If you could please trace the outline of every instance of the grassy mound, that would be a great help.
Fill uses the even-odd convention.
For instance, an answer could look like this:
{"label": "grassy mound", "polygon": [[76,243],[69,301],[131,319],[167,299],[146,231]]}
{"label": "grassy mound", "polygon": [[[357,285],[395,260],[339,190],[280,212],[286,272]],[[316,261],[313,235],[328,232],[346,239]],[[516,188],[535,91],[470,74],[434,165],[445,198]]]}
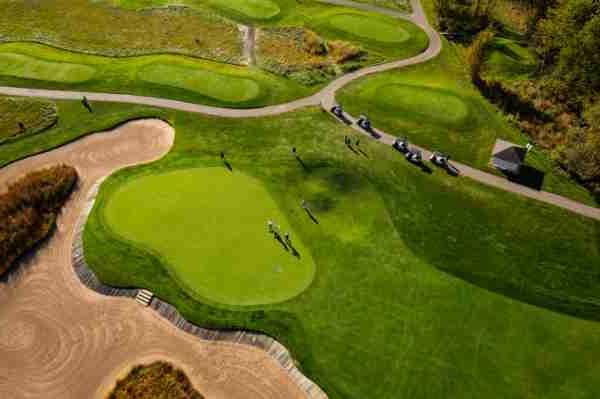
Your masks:
{"label": "grassy mound", "polygon": [[[229,305],[258,305],[284,301],[299,294],[311,283],[314,273],[314,265],[311,256],[260,182],[239,172],[230,172],[224,167],[180,170],[158,175],[144,176],[121,187],[108,198],[104,209],[106,224],[113,231],[124,238],[158,253],[177,280],[190,295],[200,300]],[[294,256],[291,247],[275,240],[267,231],[267,220],[272,220],[281,225],[281,233],[290,232],[293,246],[298,256]],[[132,215],[131,209],[137,209]]]}
{"label": "grassy mound", "polygon": [[134,367],[124,378],[119,380],[113,390],[108,394],[107,399],[202,399],[203,397],[200,393],[195,390],[188,378],[183,371],[174,368],[170,363],[160,361],[145,365],[139,365]]}
{"label": "grassy mound", "polygon": [[535,53],[531,50],[510,39],[498,37],[494,39],[487,50],[482,72],[486,79],[505,80],[527,79],[535,71],[537,62]]}
{"label": "grassy mound", "polygon": [[332,17],[329,22],[332,28],[336,29],[361,38],[378,42],[387,43],[401,43],[410,39],[410,34],[405,30],[396,24],[386,21],[381,21],[371,18],[364,18],[364,16],[355,14],[337,14]]}
{"label": "grassy mound", "polygon": [[[354,152],[345,145],[342,136],[355,134],[317,109],[308,109],[275,117],[240,120],[222,119],[174,113],[170,116],[177,133],[176,145],[166,157],[153,164],[122,170],[105,181],[84,232],[85,258],[104,282],[118,285],[146,287],[176,306],[185,317],[200,324],[263,331],[284,343],[298,360],[303,371],[325,389],[330,398],[381,398],[403,396],[414,398],[483,397],[576,397],[582,392],[593,398],[599,395],[597,358],[600,354],[600,323],[565,315],[560,312],[597,319],[600,308],[600,224],[555,207],[481,185],[466,178],[453,178],[436,169],[429,175],[409,164],[397,151],[363,138]],[[222,167],[218,152],[225,147],[232,168],[260,180],[295,233],[294,239],[302,240],[317,266],[314,280],[305,292],[284,302],[241,309],[218,307],[191,299],[159,259],[114,236],[99,223],[102,198],[110,195],[111,188],[139,180],[140,176],[158,176],[174,168]],[[314,223],[298,205],[301,198],[306,199],[319,223]],[[289,152],[296,146],[304,168]],[[246,257],[248,264],[255,264],[254,255]],[[244,198],[239,205],[253,202]]]}
{"label": "grassy mound", "polygon": [[7,142],[21,137],[38,133],[57,123],[58,115],[56,104],[50,101],[26,98],[22,98],[0,97],[0,115],[3,115],[0,119],[0,145]]}
{"label": "grassy mound", "polygon": [[153,7],[178,6],[186,6],[199,11],[205,11],[208,6],[227,15],[237,19],[257,21],[268,20],[278,16],[281,12],[280,1],[264,0],[163,0],[113,0],[112,3],[121,7],[132,9],[141,9]]}
{"label": "grassy mound", "polygon": [[219,106],[243,108],[261,106],[292,100],[309,94],[310,89],[287,79],[256,69],[209,61],[177,55],[154,55],[130,57],[105,57],[67,51],[34,43],[9,43],[0,45],[0,62],[5,62],[0,70],[0,84],[32,87],[99,91],[145,95],[172,98],[180,100]]}
{"label": "grassy mound", "polygon": [[[524,145],[528,142],[528,138],[517,130],[493,105],[489,104],[471,84],[459,53],[450,43],[445,43],[441,55],[428,63],[370,76],[352,83],[338,92],[337,99],[349,112],[355,115],[366,113],[376,126],[393,135],[406,136],[414,143],[430,149],[450,153],[454,159],[494,173],[499,173],[489,165],[492,149],[497,138]],[[547,155],[535,148],[527,155],[526,164],[544,174],[542,189],[572,198],[590,205],[595,205],[595,201],[588,191],[573,182],[569,177],[557,170]]]}
{"label": "grassy mound", "polygon": [[329,7],[314,13],[307,21],[308,26],[326,38],[332,40],[344,40],[359,45],[373,55],[378,55],[381,60],[386,60],[411,57],[425,50],[428,45],[428,37],[419,27],[408,21],[375,13],[342,8]]}
{"label": "grassy mound", "polygon": [[143,81],[180,88],[198,93],[211,98],[225,102],[243,102],[252,100],[260,95],[260,86],[256,81],[246,78],[239,78],[226,75],[207,70],[201,70],[164,64],[149,64],[139,70],[138,75]]}
{"label": "grassy mound", "polygon": [[95,68],[85,65],[62,62],[57,62],[49,61],[25,55],[7,52],[4,52],[0,54],[0,63],[2,63],[2,75],[28,79],[43,80],[51,82],[77,83],[89,80],[95,75]]}

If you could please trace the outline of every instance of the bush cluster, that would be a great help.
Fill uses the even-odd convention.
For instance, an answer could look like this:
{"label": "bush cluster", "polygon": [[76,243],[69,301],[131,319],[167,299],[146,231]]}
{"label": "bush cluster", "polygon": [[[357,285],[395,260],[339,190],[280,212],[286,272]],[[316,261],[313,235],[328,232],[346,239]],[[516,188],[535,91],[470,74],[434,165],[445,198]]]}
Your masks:
{"label": "bush cluster", "polygon": [[70,166],[59,165],[50,168],[30,173],[9,186],[7,191],[0,195],[0,244],[0,275],[7,271],[14,262],[41,240],[46,237],[55,224],[58,213],[74,188],[78,177],[76,170]]}
{"label": "bush cluster", "polygon": [[183,371],[175,368],[169,363],[162,361],[158,361],[148,365],[139,365],[134,367],[126,377],[118,381],[115,387],[106,399],[158,399],[162,398],[169,399],[203,399],[203,396],[195,390],[188,378]]}

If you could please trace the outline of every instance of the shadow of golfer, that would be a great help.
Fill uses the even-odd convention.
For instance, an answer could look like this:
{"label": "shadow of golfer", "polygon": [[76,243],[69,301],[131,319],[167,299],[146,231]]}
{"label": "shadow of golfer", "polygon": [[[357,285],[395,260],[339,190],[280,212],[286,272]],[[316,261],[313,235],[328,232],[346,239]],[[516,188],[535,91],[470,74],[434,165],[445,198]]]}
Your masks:
{"label": "shadow of golfer", "polygon": [[223,162],[227,169],[231,172],[233,171],[231,164],[226,160],[223,160]]}
{"label": "shadow of golfer", "polygon": [[274,233],[274,237],[283,247],[286,251],[289,251],[289,249],[288,247],[281,237],[280,234],[276,233]]}
{"label": "shadow of golfer", "polygon": [[310,169],[300,157],[301,156],[296,155],[295,157],[299,164],[301,165],[305,172],[310,172]]}
{"label": "shadow of golfer", "polygon": [[316,218],[308,208],[305,208],[305,210],[307,214],[310,218],[315,224],[319,224],[318,220]]}
{"label": "shadow of golfer", "polygon": [[346,146],[353,152],[358,155],[359,155],[359,153],[352,145],[347,143]]}

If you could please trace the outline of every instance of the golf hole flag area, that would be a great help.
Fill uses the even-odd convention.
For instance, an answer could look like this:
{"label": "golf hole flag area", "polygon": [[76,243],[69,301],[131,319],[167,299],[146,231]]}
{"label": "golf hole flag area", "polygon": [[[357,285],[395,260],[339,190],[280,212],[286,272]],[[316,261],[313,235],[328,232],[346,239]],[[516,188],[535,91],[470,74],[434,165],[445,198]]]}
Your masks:
{"label": "golf hole flag area", "polygon": [[[281,302],[296,296],[309,286],[315,273],[315,266],[311,255],[291,228],[285,217],[260,181],[243,173],[222,168],[211,167],[179,170],[139,177],[123,185],[110,197],[104,210],[104,217],[107,227],[117,235],[159,257],[181,287],[191,296],[200,301],[225,305],[259,305]],[[267,222],[271,220],[280,232],[282,240],[278,241],[268,230]],[[289,233],[291,242],[285,243],[284,234]]]}

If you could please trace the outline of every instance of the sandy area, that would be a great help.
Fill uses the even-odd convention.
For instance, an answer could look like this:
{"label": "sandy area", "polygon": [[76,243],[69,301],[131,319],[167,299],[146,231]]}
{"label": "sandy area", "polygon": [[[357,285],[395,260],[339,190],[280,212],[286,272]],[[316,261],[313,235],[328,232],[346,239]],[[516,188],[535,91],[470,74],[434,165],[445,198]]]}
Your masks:
{"label": "sandy area", "polygon": [[102,296],[83,286],[74,273],[71,262],[71,249],[76,223],[89,189],[96,180],[123,166],[151,161],[163,156],[173,144],[174,130],[167,124],[158,120],[142,120],[128,123],[112,131],[95,134],[50,152],[15,163],[0,170],[0,191],[4,191],[6,184],[32,170],[62,162],[76,167],[81,177],[80,184],[59,219],[57,230],[51,239],[19,267],[19,273],[14,275],[5,283],[0,282],[0,398],[100,398],[112,385],[116,377],[123,374],[135,363],[157,359],[169,360],[185,370],[197,389],[208,398],[300,398],[305,396],[282,367],[264,351],[250,346],[224,342],[204,341],[180,331],[150,309],[141,306],[131,299]]}

